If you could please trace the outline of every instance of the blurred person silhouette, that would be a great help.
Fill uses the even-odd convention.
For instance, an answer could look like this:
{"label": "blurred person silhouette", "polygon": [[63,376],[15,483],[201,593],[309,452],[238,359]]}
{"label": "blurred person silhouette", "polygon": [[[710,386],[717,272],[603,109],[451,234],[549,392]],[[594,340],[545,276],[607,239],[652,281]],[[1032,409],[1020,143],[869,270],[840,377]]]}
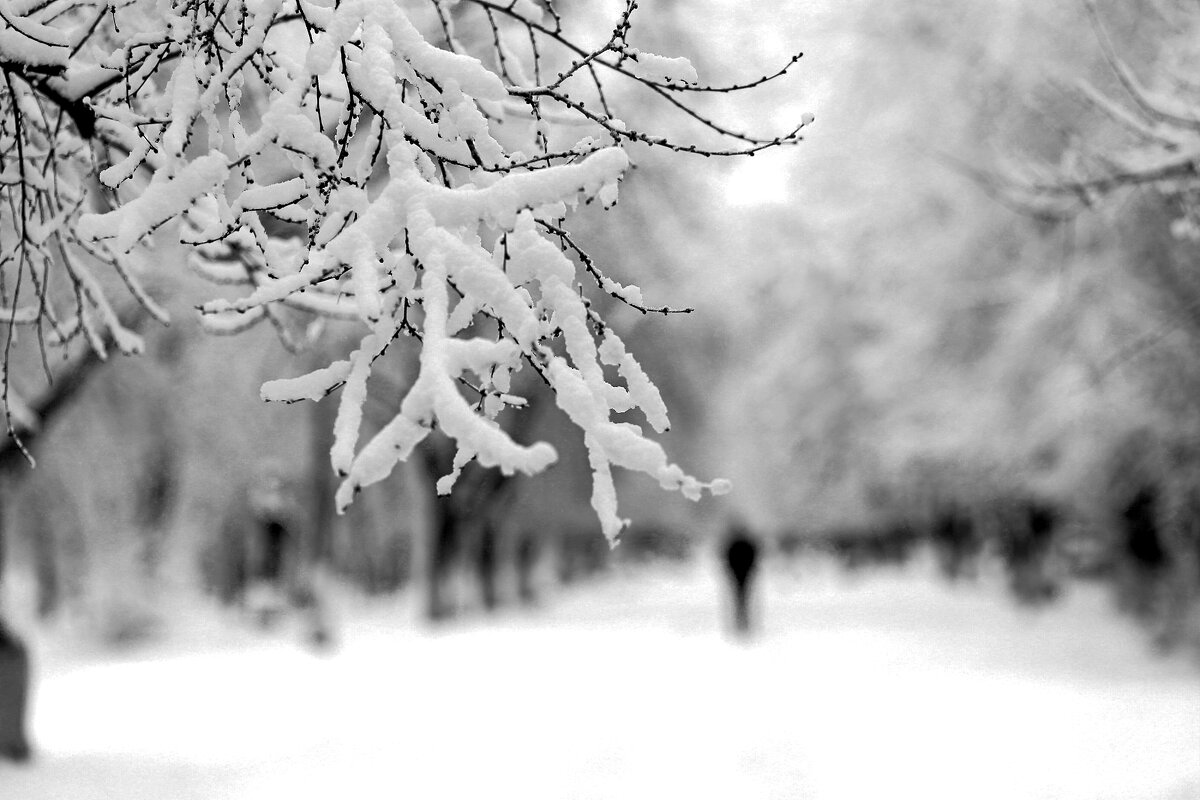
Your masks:
{"label": "blurred person silhouette", "polygon": [[297,618],[307,640],[314,647],[323,648],[333,644],[333,632],[327,608],[317,580],[313,536],[315,531],[291,476],[281,464],[265,460],[249,478],[227,511],[222,527],[205,556],[206,583],[225,603],[238,605],[263,629],[272,628],[293,615]]}
{"label": "blurred person silhouette", "polygon": [[1162,601],[1162,580],[1169,570],[1171,558],[1160,530],[1161,502],[1159,489],[1152,482],[1140,487],[1120,512],[1120,527],[1122,548],[1118,578],[1120,607],[1140,617],[1151,618],[1156,614]]}
{"label": "blurred person silhouette", "polygon": [[726,538],[724,549],[725,565],[732,584],[734,604],[734,629],[740,635],[748,635],[751,629],[749,609],[750,585],[755,571],[759,548],[758,544],[752,535],[743,527],[739,525],[733,527]]}
{"label": "blurred person silhouette", "polygon": [[268,461],[255,477],[249,493],[249,524],[243,535],[249,538],[245,543],[247,564],[246,606],[262,627],[269,627],[277,621],[288,601],[289,590],[294,583],[299,545],[296,499],[292,497],[281,467]]}
{"label": "blurred person silhouette", "polygon": [[333,645],[333,633],[322,595],[315,583],[311,553],[307,552],[301,499],[282,465],[268,461],[257,476],[249,498],[252,522],[251,529],[249,582],[246,600],[247,606],[263,628],[271,627],[290,610],[297,611],[309,645],[321,649]]}
{"label": "blurred person silhouette", "polygon": [[975,578],[978,573],[978,562],[983,543],[976,530],[975,522],[967,509],[956,504],[949,504],[940,510],[935,519],[932,531],[932,543],[938,559],[939,568],[943,576],[950,581]]}
{"label": "blurred person silhouette", "polygon": [[30,679],[30,668],[28,650],[0,619],[0,759],[23,761],[30,759],[31,751],[25,731],[27,698]]}

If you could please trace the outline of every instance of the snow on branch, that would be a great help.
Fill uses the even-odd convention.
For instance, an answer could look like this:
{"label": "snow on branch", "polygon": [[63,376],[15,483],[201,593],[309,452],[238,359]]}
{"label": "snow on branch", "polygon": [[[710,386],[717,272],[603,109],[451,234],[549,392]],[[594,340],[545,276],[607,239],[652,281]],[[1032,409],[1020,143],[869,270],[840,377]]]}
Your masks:
{"label": "snow on branch", "polygon": [[[0,311],[8,324],[3,367],[3,403],[10,436],[15,436],[8,372],[15,327],[34,326],[42,353],[82,340],[101,355],[110,344],[134,353],[141,343],[120,321],[105,273],[117,275],[134,303],[163,318],[141,281],[156,249],[172,239],[186,246],[192,269],[227,292],[201,307],[208,330],[230,334],[267,320],[292,344],[314,315],[356,320],[363,330],[357,350],[308,375],[271,380],[261,388],[264,400],[338,402],[331,465],[343,479],[336,501],[343,509],[360,489],[382,479],[435,429],[457,443],[453,472],[437,484],[446,493],[470,460],[506,473],[538,473],[557,458],[550,444],[516,442],[497,422],[501,409],[526,405],[511,393],[514,374],[535,370],[585,438],[594,475],[593,503],[610,540],[620,532],[611,467],[640,471],[693,499],[729,488],[687,476],[640,427],[613,417],[638,409],[656,432],[669,428],[667,410],[651,379],[592,304],[589,292],[602,292],[644,313],[677,310],[645,305],[639,287],[615,281],[571,238],[566,221],[581,203],[613,206],[630,163],[623,146],[631,143],[708,156],[741,155],[797,143],[810,116],[787,133],[760,135],[720,122],[695,101],[706,93],[745,91],[783,76],[799,55],[774,72],[742,84],[704,85],[687,59],[644,52],[630,44],[637,2],[627,1],[599,44],[583,45],[548,1],[350,0],[77,0],[69,4],[0,0]],[[420,366],[412,383],[387,401],[396,411],[393,419],[365,443],[359,441],[367,395],[388,389],[371,381],[375,363],[390,347],[414,346]],[[685,141],[619,118],[623,84],[638,89],[700,137]]]}
{"label": "snow on branch", "polygon": [[1175,232],[1200,239],[1200,106],[1192,88],[1200,78],[1195,72],[1195,34],[1200,23],[1200,14],[1191,10],[1189,31],[1164,44],[1164,58],[1179,57],[1180,62],[1191,66],[1193,74],[1160,81],[1162,88],[1151,90],[1120,55],[1093,1],[1087,0],[1083,4],[1094,30],[1100,51],[1123,93],[1119,96],[1108,95],[1084,80],[1076,85],[1082,98],[1116,126],[1124,141],[1094,145],[1089,135],[1066,151],[1060,163],[1049,165],[1034,164],[1025,159],[1016,159],[994,172],[966,169],[995,196],[1019,209],[1049,219],[1066,219],[1120,192],[1147,187],[1179,199],[1183,212]]}

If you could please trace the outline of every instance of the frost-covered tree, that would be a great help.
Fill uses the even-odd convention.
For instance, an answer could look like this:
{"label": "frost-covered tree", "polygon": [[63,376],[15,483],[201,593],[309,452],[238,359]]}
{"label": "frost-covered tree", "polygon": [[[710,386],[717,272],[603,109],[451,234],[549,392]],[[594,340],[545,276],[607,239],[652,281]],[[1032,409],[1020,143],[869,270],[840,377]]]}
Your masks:
{"label": "frost-covered tree", "polygon": [[1105,67],[1103,84],[1092,76],[1078,77],[1074,82],[1075,92],[1091,112],[1087,126],[1073,133],[1071,145],[1059,150],[1056,160],[1046,165],[1027,158],[1017,160],[1000,174],[989,177],[994,189],[1021,207],[1051,218],[1067,218],[1128,190],[1153,189],[1169,197],[1180,206],[1175,232],[1181,237],[1200,238],[1200,211],[1196,165],[1200,159],[1200,53],[1195,43],[1200,17],[1193,4],[1173,0],[1153,4],[1151,48],[1136,48],[1136,37],[1122,35],[1122,7],[1104,11],[1092,0],[1082,4],[1093,35],[1094,49]]}
{"label": "frost-covered tree", "polygon": [[[763,530],[812,532],[847,527],[886,529],[898,515],[925,519],[943,497],[970,504],[999,491],[1076,498],[1098,450],[1096,433],[1123,424],[1137,400],[1129,369],[1117,368],[1127,340],[1160,325],[1137,302],[1137,286],[1116,273],[1117,253],[1082,223],[1065,232],[1003,208],[962,174],[1004,151],[1056,156],[1072,138],[1062,131],[1075,122],[1085,132],[1096,117],[1080,117],[1083,99],[1061,79],[1087,75],[1104,91],[1115,92],[1093,36],[1064,37],[1064,31],[1086,30],[1086,12],[1075,4],[946,0],[881,6],[865,1],[833,4],[805,28],[833,63],[812,64],[829,96],[854,99],[832,105],[797,158],[821,156],[797,170],[788,205],[754,208],[745,241],[727,245],[746,253],[735,302],[754,304],[736,317],[718,399],[717,457],[740,488],[731,504]],[[1160,23],[1147,2],[1107,4],[1103,12],[1123,46],[1144,55]],[[745,414],[746,395],[762,398],[752,415]]]}
{"label": "frost-covered tree", "polygon": [[[453,469],[436,486],[444,494],[471,461],[509,473],[542,471],[557,458],[550,444],[518,444],[501,426],[503,411],[527,402],[511,392],[515,372],[534,371],[584,436],[593,477],[593,505],[610,540],[620,532],[611,466],[641,471],[693,499],[728,486],[690,477],[622,413],[638,409],[656,432],[670,425],[660,393],[590,298],[604,293],[643,313],[674,311],[645,301],[638,287],[614,280],[573,240],[564,220],[579,203],[614,204],[633,149],[660,149],[705,156],[747,154],[799,141],[802,125],[781,136],[755,136],[719,122],[704,112],[706,94],[738,92],[777,78],[790,67],[737,86],[702,86],[688,61],[641,51],[631,43],[636,1],[612,7],[612,24],[599,36],[547,0],[313,0],[0,0],[0,315],[7,324],[1,380],[8,433],[19,440],[20,397],[11,375],[18,329],[29,329],[41,355],[81,340],[94,351],[139,352],[141,341],[119,313],[127,297],[163,322],[166,317],[142,282],[177,259],[215,283],[239,288],[200,307],[210,331],[229,334],[266,320],[290,343],[301,344],[322,317],[352,320],[362,332],[354,352],[306,375],[267,382],[261,396],[270,401],[318,400],[340,389],[331,459],[341,481],[336,503],[343,509],[361,488],[381,480],[436,428],[455,443]],[[359,443],[364,398],[381,388],[369,380],[378,361],[406,340],[419,350],[418,368],[396,398],[392,419],[365,443]],[[636,113],[650,103],[670,107],[694,130],[666,132],[639,126]]]}

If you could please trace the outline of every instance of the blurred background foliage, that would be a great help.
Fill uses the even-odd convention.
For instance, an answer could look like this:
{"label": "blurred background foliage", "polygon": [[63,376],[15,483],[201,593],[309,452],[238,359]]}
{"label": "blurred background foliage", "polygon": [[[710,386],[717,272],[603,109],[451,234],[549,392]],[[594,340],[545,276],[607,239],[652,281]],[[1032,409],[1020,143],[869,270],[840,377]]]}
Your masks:
{"label": "blurred background foliage", "polygon": [[[190,309],[209,288],[165,268],[159,294],[170,300],[172,327],[146,325],[149,353],[100,365],[36,440],[37,470],[14,464],[3,471],[8,607],[30,615],[78,617],[113,642],[154,632],[163,592],[199,587],[229,600],[242,599],[250,556],[237,543],[256,517],[254,494],[266,473],[282,480],[294,510],[297,586],[339,580],[368,592],[392,591],[417,581],[430,619],[537,595],[621,559],[688,557],[739,520],[785,550],[821,545],[856,563],[900,557],[924,540],[937,549],[947,576],[963,576],[980,553],[1007,563],[1018,598],[1049,600],[1064,574],[1107,576],[1124,606],[1142,616],[1164,644],[1200,639],[1196,598],[1200,584],[1200,276],[1197,245],[1172,235],[1178,203],[1149,189],[1117,197],[1067,221],[1049,221],[1003,204],[988,188],[989,176],[1011,162],[1057,166],[1122,145],[1121,133],[1075,87],[1081,79],[1114,96],[1120,91],[1081,4],[986,0],[728,4],[712,0],[647,3],[633,44],[668,55],[693,54],[702,77],[742,81],[771,71],[797,47],[808,51],[792,75],[736,108],[749,128],[781,129],[805,110],[818,115],[806,142],[792,150],[727,162],[640,152],[615,211],[586,210],[572,230],[616,279],[641,285],[649,302],[697,309],[668,319],[618,310],[614,319],[674,410],[667,451],[691,470],[735,480],[733,497],[688,505],[637,478],[621,484],[622,510],[633,522],[616,554],[609,554],[590,509],[586,455],[549,399],[530,384],[531,408],[508,419],[527,440],[546,438],[560,450],[560,465],[536,479],[468,475],[450,499],[433,499],[432,484],[449,466],[436,443],[338,519],[324,498],[333,486],[325,461],[332,403],[267,406],[257,399],[262,380],[304,372],[314,355],[345,353],[351,341],[331,324],[308,350],[290,354],[268,327],[223,340],[203,335]],[[1114,43],[1147,83],[1162,78],[1200,22],[1200,14],[1170,0],[1099,3]],[[595,26],[607,19],[605,4],[561,3],[564,15]],[[401,388],[412,366],[398,353],[388,375]],[[728,115],[742,99],[715,94],[703,102]],[[687,130],[687,119],[663,119],[648,127]],[[1053,537],[1042,537],[1042,510],[1052,518]],[[29,363],[23,381],[37,382],[38,365]]]}

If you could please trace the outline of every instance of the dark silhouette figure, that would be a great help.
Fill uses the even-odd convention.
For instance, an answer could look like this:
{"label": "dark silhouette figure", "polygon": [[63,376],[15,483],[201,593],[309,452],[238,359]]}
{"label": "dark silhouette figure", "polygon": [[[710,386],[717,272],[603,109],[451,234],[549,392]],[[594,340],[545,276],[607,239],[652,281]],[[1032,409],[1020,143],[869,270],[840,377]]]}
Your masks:
{"label": "dark silhouette figure", "polygon": [[283,578],[285,573],[284,569],[286,560],[291,547],[291,536],[287,526],[282,520],[270,517],[266,517],[259,521],[263,552],[263,557],[260,569],[260,577],[268,582],[279,583]]}
{"label": "dark silhouette figure", "polygon": [[1168,557],[1159,532],[1157,522],[1157,509],[1158,499],[1156,491],[1151,487],[1143,487],[1122,511],[1125,550],[1127,555],[1140,567],[1153,571],[1167,565]]}
{"label": "dark silhouette figure", "polygon": [[750,632],[749,600],[751,580],[755,570],[759,549],[758,545],[748,532],[740,528],[734,528],[727,539],[725,547],[725,561],[732,584],[734,599],[734,620],[735,630],[740,634],[744,635]]}
{"label": "dark silhouette figure", "polygon": [[950,581],[974,576],[982,546],[982,542],[975,532],[972,517],[960,508],[950,507],[941,512],[935,521],[932,532],[932,540],[942,574]]}
{"label": "dark silhouette figure", "polygon": [[250,543],[251,551],[247,601],[261,626],[266,628],[275,624],[283,613],[291,591],[296,588],[294,559],[298,544],[280,508],[256,508],[256,516],[251,531],[254,540]]}
{"label": "dark silhouette figure", "polygon": [[1140,489],[1120,513],[1121,542],[1119,589],[1120,606],[1137,616],[1151,619],[1160,609],[1164,580],[1171,566],[1171,558],[1159,526],[1159,493],[1152,484]]}
{"label": "dark silhouette figure", "polygon": [[30,758],[31,752],[25,732],[25,717],[30,678],[30,667],[28,653],[21,640],[0,622],[0,758],[23,762]]}
{"label": "dark silhouette figure", "polygon": [[1028,501],[1004,523],[1001,549],[1009,574],[1009,589],[1020,603],[1032,605],[1044,604],[1056,598],[1061,589],[1049,574],[1048,563],[1053,546],[1055,530],[1059,523],[1059,513],[1052,507],[1040,501]]}
{"label": "dark silhouette figure", "polygon": [[221,527],[202,555],[202,571],[206,586],[226,604],[235,605],[263,629],[270,629],[289,617],[297,618],[305,628],[307,640],[315,647],[323,648],[333,644],[332,626],[319,587],[315,582],[315,569],[323,544],[316,541],[315,523],[305,518],[305,506],[296,495],[295,488],[281,469],[265,464],[228,507]]}
{"label": "dark silhouette figure", "polygon": [[247,594],[260,594],[265,589],[276,595],[284,595],[298,572],[301,543],[296,509],[297,503],[280,477],[272,473],[255,477],[255,484],[247,489],[232,503],[225,516],[219,533],[204,556],[204,570],[207,586],[226,603],[247,603]]}

